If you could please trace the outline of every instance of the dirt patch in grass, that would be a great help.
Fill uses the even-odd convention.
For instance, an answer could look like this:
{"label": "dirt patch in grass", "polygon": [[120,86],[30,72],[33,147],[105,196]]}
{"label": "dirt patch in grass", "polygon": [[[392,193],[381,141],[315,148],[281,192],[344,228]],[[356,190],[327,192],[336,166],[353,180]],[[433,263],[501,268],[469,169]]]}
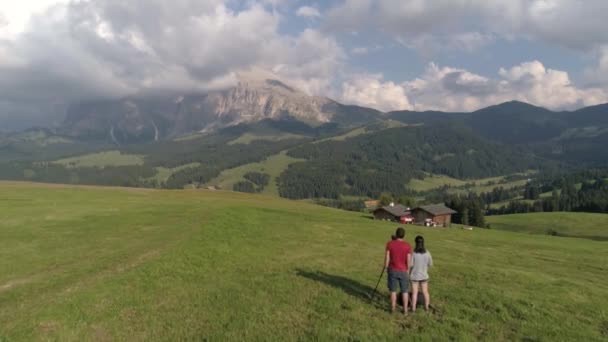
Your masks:
{"label": "dirt patch in grass", "polygon": [[53,334],[57,331],[58,331],[60,326],[59,322],[55,321],[45,321],[39,323],[38,328],[41,333],[45,335],[49,335]]}
{"label": "dirt patch in grass", "polygon": [[32,282],[35,278],[35,276],[28,276],[30,277],[26,277],[12,280],[4,284],[0,285],[0,293],[11,289],[17,286],[23,285]]}

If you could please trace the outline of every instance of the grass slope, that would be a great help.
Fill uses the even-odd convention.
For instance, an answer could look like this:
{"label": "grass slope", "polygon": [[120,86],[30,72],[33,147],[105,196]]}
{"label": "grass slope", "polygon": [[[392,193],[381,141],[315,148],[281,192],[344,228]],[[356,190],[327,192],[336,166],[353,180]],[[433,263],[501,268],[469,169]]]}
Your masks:
{"label": "grass slope", "polygon": [[289,139],[300,139],[305,138],[305,136],[296,134],[286,133],[267,134],[261,135],[249,133],[245,133],[236,139],[229,142],[228,141],[228,145],[241,144],[248,144],[254,141],[260,140],[269,141],[277,141]]}
{"label": "grass slope", "polygon": [[244,180],[244,175],[249,172],[258,172],[265,173],[270,175],[270,182],[264,189],[262,193],[265,194],[278,196],[278,187],[275,179],[291,164],[301,160],[288,156],[284,150],[283,152],[269,157],[265,160],[261,162],[247,164],[231,169],[225,170],[217,177],[206,184],[209,186],[218,186],[223,189],[228,190],[232,190],[234,184],[240,181]]}
{"label": "grass slope", "polygon": [[422,179],[412,179],[408,184],[409,188],[415,191],[428,191],[439,188],[446,185],[453,186],[453,187],[464,186],[467,182],[462,180],[443,175],[430,175]]}
{"label": "grass slope", "polygon": [[60,340],[64,341],[101,340],[340,340],[570,340],[599,341],[608,338],[608,276],[605,243],[587,240],[520,234],[490,230],[428,229],[408,226],[408,240],[423,233],[437,265],[432,270],[431,290],[436,311],[430,315],[420,312],[408,317],[387,314],[385,300],[370,304],[367,296],[378,278],[385,243],[395,225],[371,220],[358,214],[268,197],[224,192],[86,188],[0,183],[0,340]]}
{"label": "grass slope", "polygon": [[104,152],[94,153],[57,160],[54,163],[60,164],[70,168],[87,167],[96,167],[119,166],[124,166],[143,165],[144,161],[144,157],[139,155],[124,154],[119,151],[106,151]]}
{"label": "grass slope", "polygon": [[493,229],[507,230],[511,231],[538,234],[544,234],[557,233],[558,235],[608,241],[608,214],[561,212],[546,212],[544,213],[533,213],[490,216],[485,219],[490,224]]}
{"label": "grass slope", "polygon": [[[505,181],[506,176],[501,176],[485,178],[462,180],[443,175],[429,175],[423,179],[413,179],[406,185],[412,190],[421,192],[434,190],[442,187],[446,185],[452,187],[451,192],[458,193],[476,192],[474,193],[490,192],[495,188],[502,187],[505,189],[510,189],[525,186],[527,182],[527,179],[521,179],[517,180]],[[531,175],[535,173],[535,171],[530,171],[527,173],[516,175]]]}
{"label": "grass slope", "polygon": [[161,183],[162,182],[166,182],[171,175],[182,170],[194,167],[197,167],[201,165],[200,163],[191,163],[172,168],[160,167],[156,167],[157,174],[153,177],[150,179],[154,179],[158,181],[157,182]]}

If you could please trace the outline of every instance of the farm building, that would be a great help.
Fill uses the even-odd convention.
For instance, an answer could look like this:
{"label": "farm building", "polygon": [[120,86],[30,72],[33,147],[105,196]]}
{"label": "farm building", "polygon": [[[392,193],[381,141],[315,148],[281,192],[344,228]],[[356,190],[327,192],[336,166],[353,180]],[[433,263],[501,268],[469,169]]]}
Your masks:
{"label": "farm building", "polygon": [[403,223],[413,223],[413,218],[411,215],[410,209],[402,205],[391,203],[389,206],[380,207],[373,212],[375,219],[380,220],[386,220],[395,221]]}
{"label": "farm building", "polygon": [[443,204],[436,204],[432,205],[421,206],[413,209],[412,208],[411,213],[414,218],[416,223],[423,224],[429,223],[438,225],[443,226],[447,226],[451,225],[451,216],[457,212],[448,207]]}

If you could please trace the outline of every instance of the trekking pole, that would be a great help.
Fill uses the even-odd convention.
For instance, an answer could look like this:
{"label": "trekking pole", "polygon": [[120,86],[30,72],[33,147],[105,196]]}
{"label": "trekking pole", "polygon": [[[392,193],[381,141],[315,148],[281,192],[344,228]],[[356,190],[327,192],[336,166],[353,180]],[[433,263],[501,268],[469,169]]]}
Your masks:
{"label": "trekking pole", "polygon": [[383,267],[380,275],[376,286],[372,293],[370,295],[370,303],[372,302],[377,291],[377,289],[382,278],[384,273],[385,267]]}

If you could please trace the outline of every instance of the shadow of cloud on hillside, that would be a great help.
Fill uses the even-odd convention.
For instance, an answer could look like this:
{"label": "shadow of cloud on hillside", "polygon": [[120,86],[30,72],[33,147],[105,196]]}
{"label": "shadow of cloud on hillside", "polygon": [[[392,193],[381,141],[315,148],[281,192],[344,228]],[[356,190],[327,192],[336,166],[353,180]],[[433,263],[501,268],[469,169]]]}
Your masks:
{"label": "shadow of cloud on hillside", "polygon": [[320,271],[315,271],[313,272],[300,269],[296,269],[297,275],[332,287],[340,290],[351,296],[360,300],[368,304],[373,304],[376,308],[383,309],[387,309],[386,306],[377,301],[384,297],[379,291],[373,294],[374,288],[352,279],[343,276],[330,274]]}

